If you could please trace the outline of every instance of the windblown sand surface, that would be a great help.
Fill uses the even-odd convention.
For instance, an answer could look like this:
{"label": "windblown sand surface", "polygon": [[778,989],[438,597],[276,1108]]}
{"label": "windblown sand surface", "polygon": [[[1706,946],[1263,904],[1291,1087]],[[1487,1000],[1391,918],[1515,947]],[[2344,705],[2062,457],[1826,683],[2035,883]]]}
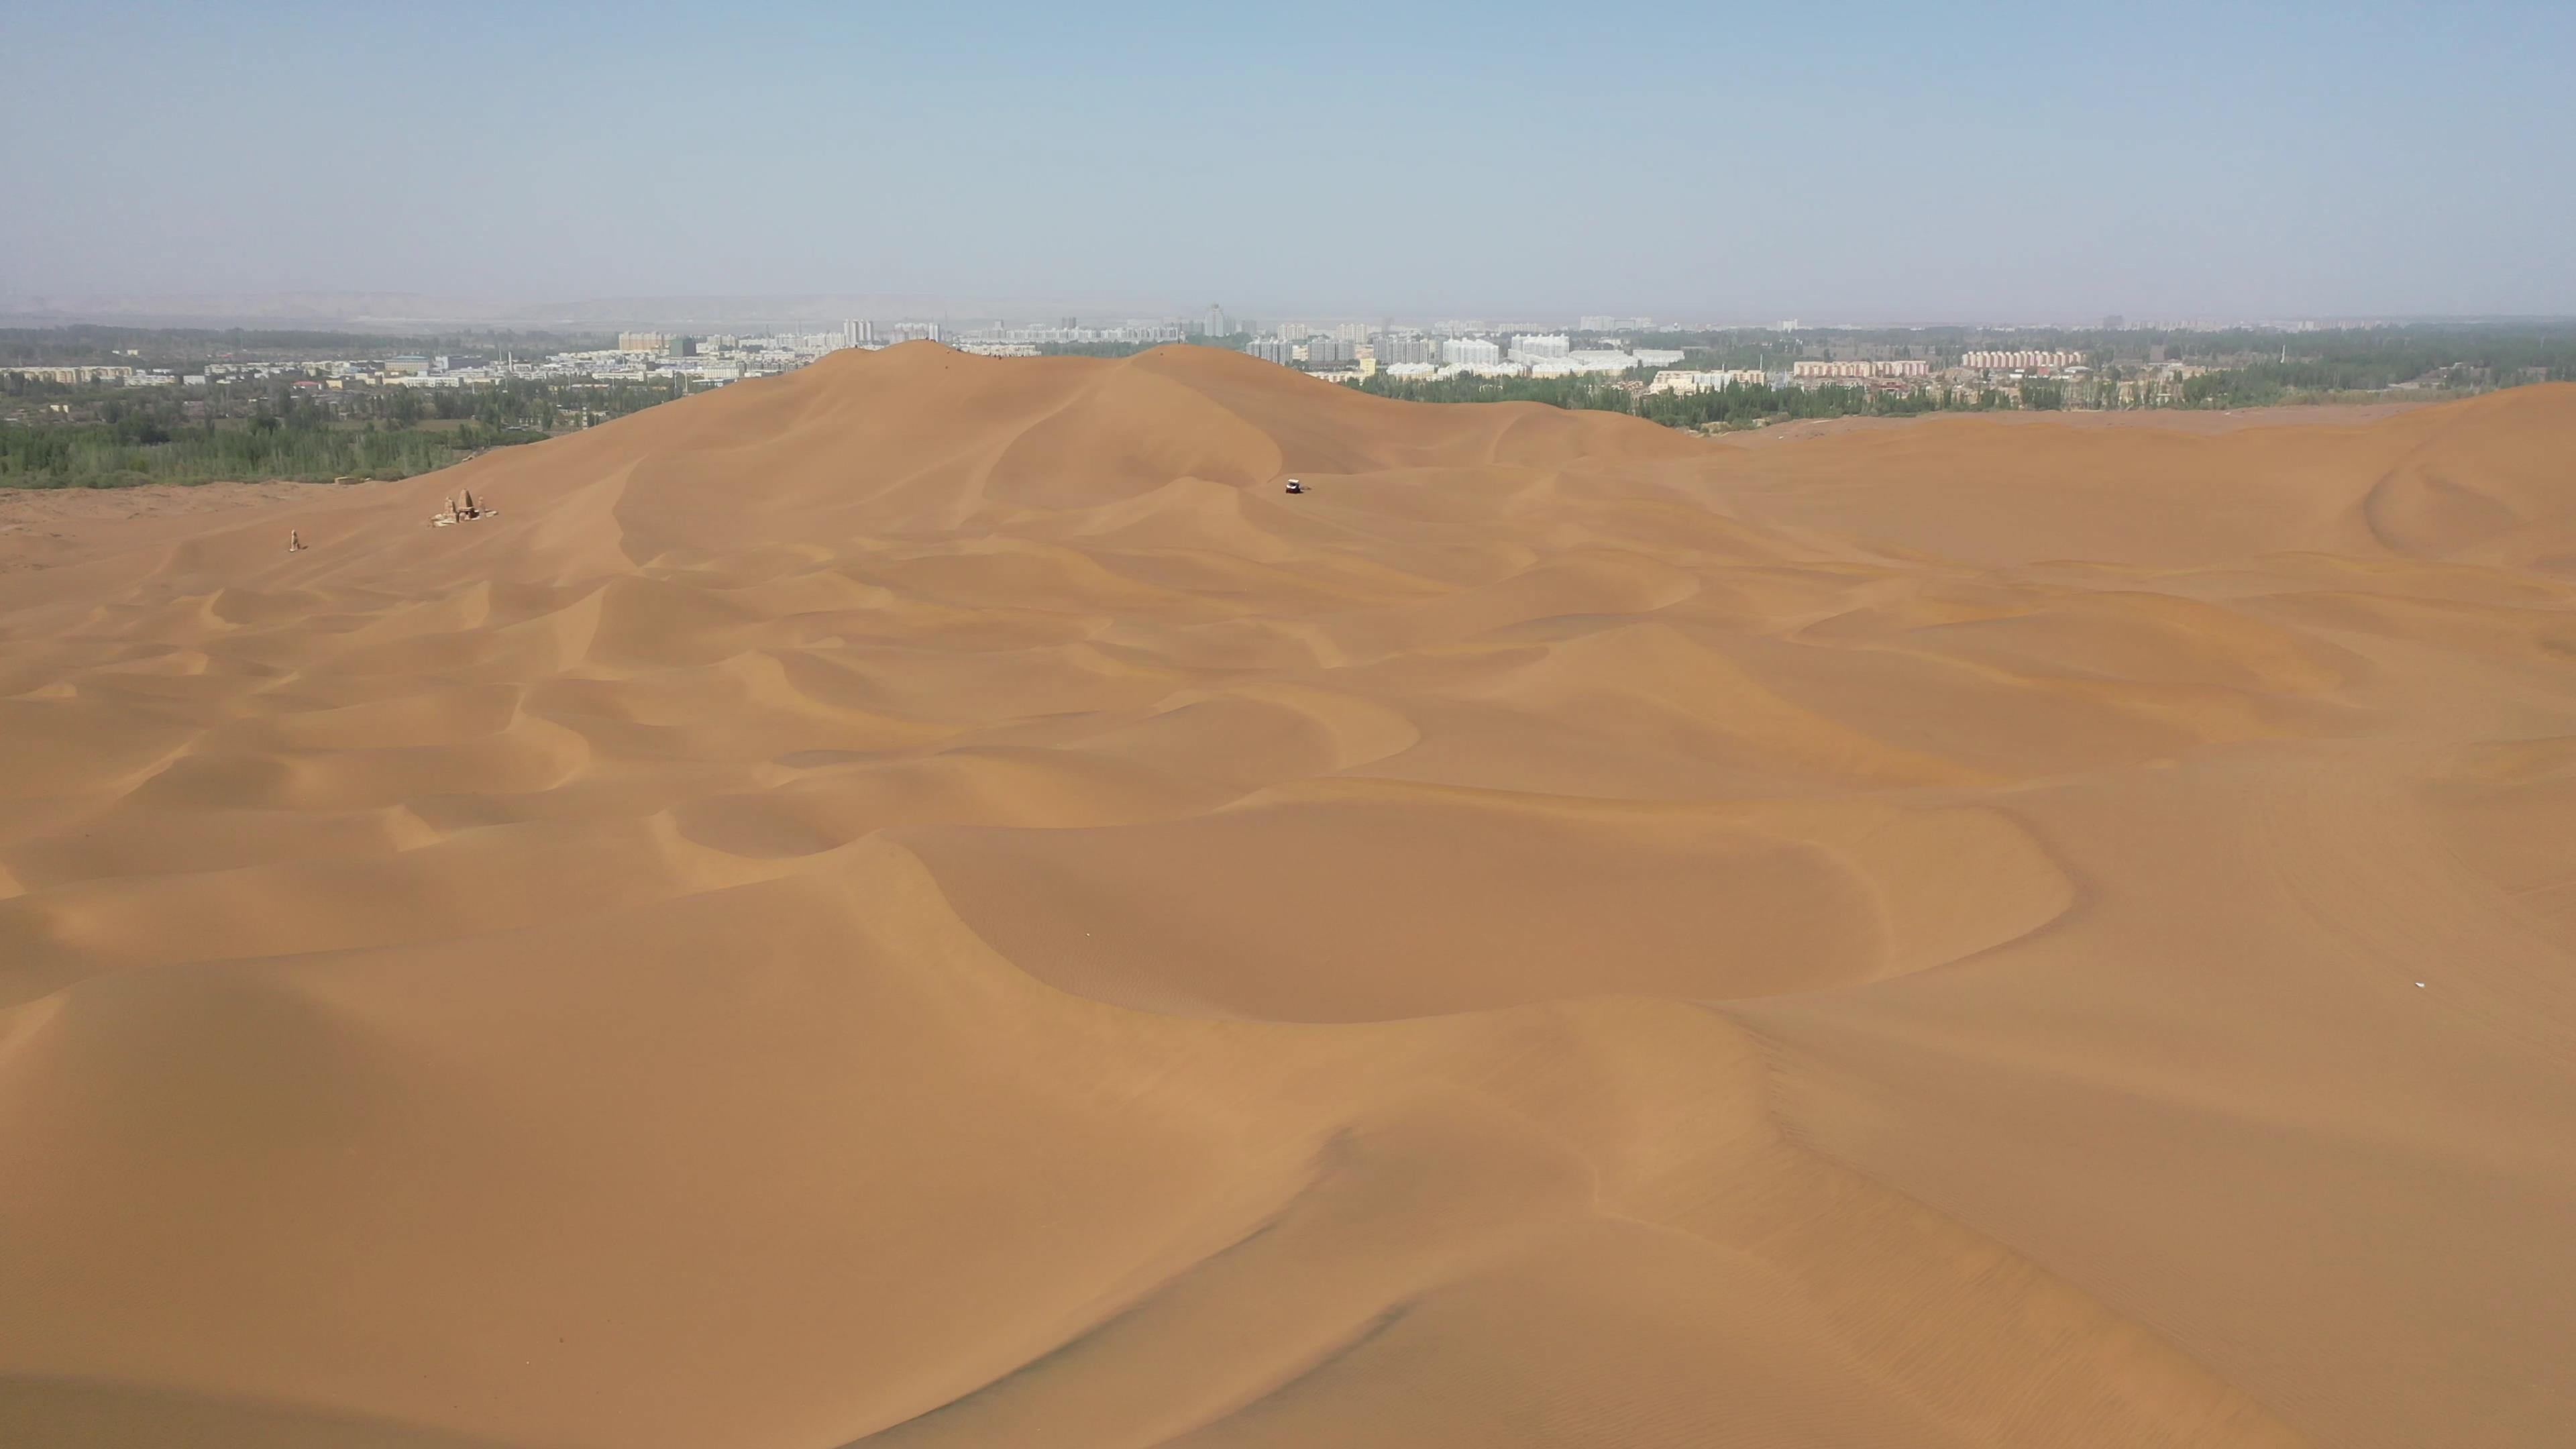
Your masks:
{"label": "windblown sand surface", "polygon": [[151,484],[113,489],[0,487],[0,573],[56,567],[91,556],[100,545],[132,547],[139,536],[131,529],[99,530],[98,523],[149,518],[193,531],[203,525],[192,520],[203,513],[267,507],[286,501],[312,501],[318,486],[284,481],[253,483]]}
{"label": "windblown sand surface", "polygon": [[[0,1443],[204,1446],[1581,1446],[2562,1445],[2576,1428],[2576,387],[2533,388],[2370,420],[2195,433],[1961,420],[1740,449],[1605,415],[1374,401],[1238,356],[1177,347],[1127,361],[970,359],[924,344],[834,359],[427,478],[194,517],[82,522],[0,583]],[[425,522],[462,485],[501,514],[447,530]]]}

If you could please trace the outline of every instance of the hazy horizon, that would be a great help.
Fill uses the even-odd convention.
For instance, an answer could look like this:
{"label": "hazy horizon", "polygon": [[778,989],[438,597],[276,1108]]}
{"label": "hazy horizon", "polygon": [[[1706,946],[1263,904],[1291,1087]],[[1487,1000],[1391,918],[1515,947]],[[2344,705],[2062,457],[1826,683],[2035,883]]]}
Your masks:
{"label": "hazy horizon", "polygon": [[[700,333],[756,332],[774,328],[836,328],[852,317],[885,325],[933,320],[958,329],[1075,320],[1093,326],[1150,321],[1198,323],[1206,305],[1178,299],[1063,299],[941,298],[836,295],[521,299],[377,293],[270,293],[21,297],[0,294],[0,327],[102,326],[141,329],[306,331],[426,335],[454,332],[568,334],[638,328]],[[1603,330],[1772,331],[1794,322],[1799,332],[2080,332],[2116,319],[2127,328],[2158,332],[2214,332],[2244,328],[2564,325],[2576,314],[2533,313],[2337,315],[2031,316],[1714,316],[1666,312],[1633,315],[1651,324],[1643,330],[1624,320]],[[1286,327],[1367,321],[1422,326],[1470,322],[1498,330],[1577,330],[1589,316],[1632,317],[1595,308],[1440,310],[1397,306],[1346,310],[1257,302],[1222,306],[1229,327],[1268,332]]]}
{"label": "hazy horizon", "polygon": [[1859,13],[1822,26],[1791,15],[1564,12],[1521,6],[1211,18],[1173,7],[1079,13],[995,5],[963,18],[778,5],[747,15],[657,7],[359,12],[262,3],[215,13],[157,4],[23,15],[0,63],[0,115],[17,136],[0,223],[0,308],[30,300],[368,294],[490,303],[855,296],[1235,311],[1536,317],[1604,312],[1732,321],[2040,324],[2093,318],[2440,317],[2576,314],[2576,274],[2562,263],[2576,208],[2566,175],[2576,102],[2555,77],[2576,50],[2576,17],[2557,7],[2217,9]]}

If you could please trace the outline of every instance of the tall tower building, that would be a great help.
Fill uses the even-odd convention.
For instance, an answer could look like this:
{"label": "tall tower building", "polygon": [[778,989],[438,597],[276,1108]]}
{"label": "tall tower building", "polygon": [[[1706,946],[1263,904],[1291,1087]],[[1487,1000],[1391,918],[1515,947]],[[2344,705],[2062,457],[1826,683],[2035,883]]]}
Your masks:
{"label": "tall tower building", "polygon": [[1213,337],[1230,335],[1221,306],[1211,303],[1207,310],[1205,326],[1206,335]]}

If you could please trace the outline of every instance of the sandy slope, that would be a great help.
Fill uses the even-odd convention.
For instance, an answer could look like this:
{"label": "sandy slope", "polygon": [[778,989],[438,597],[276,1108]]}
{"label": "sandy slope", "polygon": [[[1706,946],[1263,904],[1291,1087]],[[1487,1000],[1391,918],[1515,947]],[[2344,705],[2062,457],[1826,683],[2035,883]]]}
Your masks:
{"label": "sandy slope", "polygon": [[[60,523],[41,568],[0,572],[0,1443],[341,1446],[2553,1445],[2576,1431],[2576,388],[2536,388],[2374,419],[2200,433],[1950,420],[1747,450],[1597,414],[1377,402],[1226,353],[988,362],[921,345],[850,355],[423,479],[196,517]],[[440,498],[469,484],[499,518],[428,529]]]}

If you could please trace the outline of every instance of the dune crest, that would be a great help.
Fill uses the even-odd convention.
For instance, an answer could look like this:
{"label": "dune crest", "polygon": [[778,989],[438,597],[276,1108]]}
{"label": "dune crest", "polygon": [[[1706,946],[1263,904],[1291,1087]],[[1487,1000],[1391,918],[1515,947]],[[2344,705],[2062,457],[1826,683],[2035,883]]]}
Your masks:
{"label": "dune crest", "polygon": [[[0,573],[0,1441],[515,1446],[2020,1445],[2542,1445],[2575,1434],[2576,898],[2576,386],[2535,387],[2371,420],[2217,432],[1948,419],[1737,449],[1607,414],[1384,402],[1227,352],[995,361],[914,343],[721,390],[431,477],[201,516],[92,521]],[[426,521],[463,487],[500,512],[461,528]]]}

